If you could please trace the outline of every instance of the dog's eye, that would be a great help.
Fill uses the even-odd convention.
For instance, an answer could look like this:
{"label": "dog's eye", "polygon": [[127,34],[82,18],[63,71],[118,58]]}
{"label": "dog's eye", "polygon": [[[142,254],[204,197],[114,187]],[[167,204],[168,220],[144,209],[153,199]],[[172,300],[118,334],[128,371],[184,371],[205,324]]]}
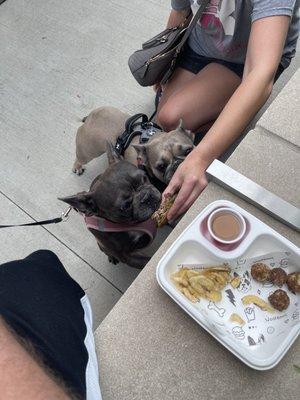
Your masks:
{"label": "dog's eye", "polygon": [[191,151],[194,149],[192,148],[188,148],[187,150],[186,148],[184,155],[185,153],[185,157],[186,156],[191,153]]}
{"label": "dog's eye", "polygon": [[156,166],[158,167],[156,167],[159,172],[164,173],[167,167],[167,164],[163,163],[161,163]]}
{"label": "dog's eye", "polygon": [[120,207],[121,211],[125,211],[129,209],[131,206],[132,201],[131,200],[127,200],[123,202]]}

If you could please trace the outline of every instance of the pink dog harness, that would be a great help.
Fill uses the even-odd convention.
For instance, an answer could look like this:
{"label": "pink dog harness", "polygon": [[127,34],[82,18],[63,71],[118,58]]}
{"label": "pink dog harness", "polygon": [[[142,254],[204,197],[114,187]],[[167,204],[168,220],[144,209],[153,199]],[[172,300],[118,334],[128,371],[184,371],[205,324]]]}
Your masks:
{"label": "pink dog harness", "polygon": [[152,242],[156,235],[157,227],[155,221],[151,219],[145,221],[140,223],[131,225],[129,224],[118,224],[96,216],[84,216],[84,218],[87,228],[93,229],[102,232],[121,232],[136,231],[141,232],[148,235],[149,239],[149,244]]}

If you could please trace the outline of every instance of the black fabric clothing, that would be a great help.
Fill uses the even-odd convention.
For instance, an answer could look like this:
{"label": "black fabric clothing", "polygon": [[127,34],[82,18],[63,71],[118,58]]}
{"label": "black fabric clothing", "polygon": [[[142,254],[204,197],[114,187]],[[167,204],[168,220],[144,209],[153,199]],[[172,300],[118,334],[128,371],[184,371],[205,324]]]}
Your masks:
{"label": "black fabric clothing", "polygon": [[[187,44],[184,49],[182,53],[178,62],[177,66],[196,74],[198,73],[210,63],[215,63],[220,64],[226,67],[232,71],[236,74],[242,79],[243,75],[244,67],[246,65],[226,61],[219,59],[205,57],[198,54]],[[277,71],[274,81],[276,81],[284,70],[284,67],[280,64]]]}

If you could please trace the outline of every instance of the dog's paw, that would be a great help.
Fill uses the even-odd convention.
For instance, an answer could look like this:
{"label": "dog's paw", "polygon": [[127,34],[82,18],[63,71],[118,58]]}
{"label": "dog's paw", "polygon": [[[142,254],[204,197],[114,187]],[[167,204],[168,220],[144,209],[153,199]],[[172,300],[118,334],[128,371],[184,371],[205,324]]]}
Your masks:
{"label": "dog's paw", "polygon": [[77,168],[73,167],[72,170],[72,172],[79,176],[83,174],[84,170],[84,169],[83,167]]}
{"label": "dog's paw", "polygon": [[116,258],[112,256],[108,256],[108,258],[109,262],[115,264],[113,265],[117,265],[119,262],[120,261]]}

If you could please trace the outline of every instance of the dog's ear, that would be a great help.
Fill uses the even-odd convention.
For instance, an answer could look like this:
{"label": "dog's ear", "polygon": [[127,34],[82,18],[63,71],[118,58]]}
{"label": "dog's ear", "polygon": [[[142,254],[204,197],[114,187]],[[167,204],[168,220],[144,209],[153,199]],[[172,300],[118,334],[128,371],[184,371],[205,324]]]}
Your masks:
{"label": "dog's ear", "polygon": [[139,144],[132,144],[132,147],[136,150],[137,156],[137,160],[138,166],[145,166],[148,164],[147,151],[147,145]]}
{"label": "dog's ear", "polygon": [[180,121],[178,126],[176,130],[179,131],[183,132],[184,133],[190,138],[192,142],[194,142],[195,134],[190,130],[185,129],[184,125],[183,120],[184,119],[180,118]]}
{"label": "dog's ear", "polygon": [[61,198],[57,198],[60,200],[70,205],[87,216],[90,216],[95,214],[97,210],[97,208],[92,197],[92,193],[88,192],[82,192],[75,195]]}
{"label": "dog's ear", "polygon": [[111,165],[118,162],[123,158],[118,154],[113,145],[110,141],[106,141],[106,152],[108,160],[109,165]]}

